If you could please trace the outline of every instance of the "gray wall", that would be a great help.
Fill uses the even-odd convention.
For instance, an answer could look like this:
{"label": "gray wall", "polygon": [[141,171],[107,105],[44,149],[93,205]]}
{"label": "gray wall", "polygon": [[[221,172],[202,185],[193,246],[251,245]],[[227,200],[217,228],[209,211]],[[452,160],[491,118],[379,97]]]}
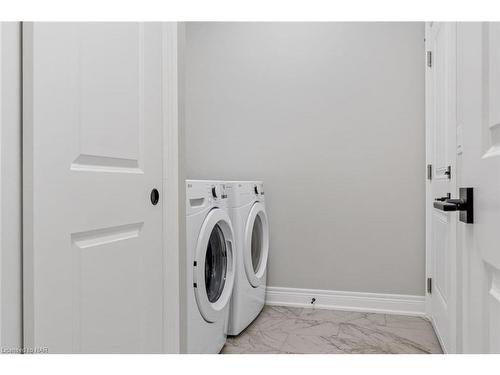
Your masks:
{"label": "gray wall", "polygon": [[22,223],[21,212],[22,189],[21,178],[21,36],[21,24],[17,22],[0,22],[0,348],[7,350],[21,347],[22,341],[22,272],[21,227]]}
{"label": "gray wall", "polygon": [[424,295],[424,234],[425,181],[424,150],[424,23],[188,23],[186,31],[186,165],[188,178],[231,179],[261,179],[265,182],[271,237],[268,284],[272,286],[418,295]]}

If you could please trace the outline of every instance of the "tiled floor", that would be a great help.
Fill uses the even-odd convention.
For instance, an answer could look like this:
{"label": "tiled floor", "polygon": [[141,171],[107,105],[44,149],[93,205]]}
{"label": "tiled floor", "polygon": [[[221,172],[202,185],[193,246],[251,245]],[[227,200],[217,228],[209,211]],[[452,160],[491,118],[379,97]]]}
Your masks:
{"label": "tiled floor", "polygon": [[439,343],[430,323],[424,318],[395,315],[298,308],[271,306],[266,306],[258,318],[246,330],[236,337],[229,337],[222,353],[311,353],[315,354],[328,353],[442,353]]}

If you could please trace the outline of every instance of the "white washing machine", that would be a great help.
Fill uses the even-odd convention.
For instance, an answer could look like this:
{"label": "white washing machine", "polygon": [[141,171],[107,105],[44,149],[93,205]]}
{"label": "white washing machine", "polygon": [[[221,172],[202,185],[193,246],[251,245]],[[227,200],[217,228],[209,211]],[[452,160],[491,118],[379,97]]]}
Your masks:
{"label": "white washing machine", "polygon": [[227,209],[227,197],[224,184],[218,182],[186,180],[186,232],[187,270],[186,277],[187,297],[186,344],[187,353],[219,353],[226,341],[228,322],[228,312],[234,283],[235,269],[234,242],[234,234],[230,218]]}
{"label": "white washing machine", "polygon": [[267,266],[269,247],[269,229],[264,197],[263,183],[259,181],[255,182],[248,181],[244,182],[231,181],[226,183],[229,205],[229,215],[233,224],[235,236],[236,271],[233,295],[231,303],[228,332],[229,335],[237,335],[249,325],[260,313],[265,303]]}

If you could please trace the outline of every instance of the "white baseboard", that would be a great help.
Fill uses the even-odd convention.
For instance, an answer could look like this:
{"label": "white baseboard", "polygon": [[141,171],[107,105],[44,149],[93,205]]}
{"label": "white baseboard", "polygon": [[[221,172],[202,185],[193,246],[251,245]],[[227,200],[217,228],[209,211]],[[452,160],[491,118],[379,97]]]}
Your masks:
{"label": "white baseboard", "polygon": [[[351,292],[324,290],[303,289],[276,287],[267,287],[266,292],[266,305],[289,306],[294,307],[330,309],[382,313],[421,316],[425,316],[425,297],[423,296],[369,293]],[[312,298],[316,298],[314,304],[311,304]]]}

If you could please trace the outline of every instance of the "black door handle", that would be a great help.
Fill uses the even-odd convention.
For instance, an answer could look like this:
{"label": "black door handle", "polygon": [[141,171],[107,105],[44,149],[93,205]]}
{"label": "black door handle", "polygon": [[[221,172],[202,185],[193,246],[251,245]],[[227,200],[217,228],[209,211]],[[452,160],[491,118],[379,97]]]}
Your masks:
{"label": "black door handle", "polygon": [[449,180],[450,178],[451,180],[451,166],[448,166],[446,172],[445,170],[444,175],[447,175]]}
{"label": "black door handle", "polygon": [[443,202],[447,200],[447,199],[451,199],[451,193],[448,192],[445,197],[441,197],[435,198],[435,201],[441,201]]}
{"label": "black door handle", "polygon": [[446,200],[442,201],[435,201],[433,204],[434,208],[444,211],[457,211],[458,209],[456,204],[448,202],[449,201]]}
{"label": "black door handle", "polygon": [[456,199],[446,198],[436,198],[433,203],[433,207],[440,210],[447,212],[456,211],[460,211],[460,215],[459,217],[460,221],[467,223],[473,223],[473,188],[460,188],[459,191],[460,198]]}
{"label": "black door handle", "polygon": [[450,199],[450,197],[438,197],[440,198],[435,198],[435,201],[439,201],[443,202],[447,200],[448,199]]}

